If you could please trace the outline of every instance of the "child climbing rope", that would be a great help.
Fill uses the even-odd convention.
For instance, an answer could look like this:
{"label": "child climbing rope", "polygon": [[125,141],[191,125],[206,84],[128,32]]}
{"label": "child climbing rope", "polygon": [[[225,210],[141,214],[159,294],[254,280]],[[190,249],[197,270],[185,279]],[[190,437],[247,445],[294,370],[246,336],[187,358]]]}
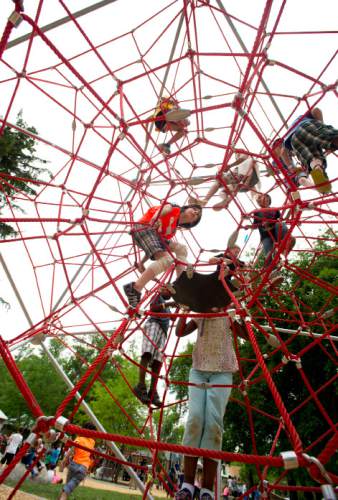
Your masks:
{"label": "child climbing rope", "polygon": [[[176,335],[180,337],[188,335],[198,328],[197,340],[192,355],[192,366],[189,375],[189,412],[182,445],[221,451],[223,427],[223,419],[231,391],[233,373],[238,370],[238,364],[233,346],[231,331],[235,332],[243,338],[247,338],[247,333],[245,327],[236,322],[232,324],[228,317],[208,317],[206,318],[195,318],[186,323],[186,318],[180,318],[176,327]],[[175,495],[176,500],[192,500],[194,496],[194,486],[198,457],[184,456],[184,481],[181,488]],[[203,472],[200,496],[200,500],[210,500],[214,498],[213,490],[217,467],[217,461],[211,458],[203,458]]]}
{"label": "child climbing rope", "polygon": [[158,132],[166,133],[170,131],[174,132],[174,134],[168,142],[159,144],[158,146],[161,152],[167,155],[170,154],[170,146],[178,141],[187,134],[187,127],[190,122],[186,118],[191,114],[190,110],[184,110],[180,108],[177,102],[171,98],[161,98],[158,106],[155,111],[155,127]]}
{"label": "child climbing rope", "polygon": [[217,179],[212,184],[205,197],[201,200],[191,197],[188,201],[198,203],[205,207],[210,199],[220,190],[221,201],[217,203],[212,208],[217,211],[227,207],[236,192],[246,192],[252,190],[257,185],[259,186],[259,172],[257,164],[253,159],[244,154],[236,154],[236,160],[228,165],[230,169],[225,173],[218,172],[225,184],[226,182],[226,188],[223,186],[222,182]]}
{"label": "child climbing rope", "polygon": [[[252,226],[246,226],[246,228],[257,228],[259,231],[261,240],[266,258],[264,263],[264,267],[268,267],[272,261],[273,256],[273,252],[280,243],[287,237],[288,229],[285,223],[280,221],[281,217],[280,211],[277,209],[270,209],[271,203],[271,199],[270,195],[261,193],[256,198],[258,204],[263,210],[258,209],[254,211],[254,218]],[[273,270],[272,276],[271,285],[276,286],[282,282],[282,278],[279,274],[277,270]],[[295,238],[291,236],[283,252],[285,257],[291,250],[295,244]]]}
{"label": "child climbing rope", "polygon": [[326,173],[326,159],[324,155],[324,151],[329,152],[338,149],[338,130],[331,126],[323,123],[323,116],[320,108],[314,108],[296,120],[291,126],[284,140],[284,146],[288,152],[294,154],[311,175],[316,185],[319,192],[324,193],[331,191],[331,185]]}
{"label": "child climbing rope", "polygon": [[[159,408],[162,403],[160,399],[156,388],[160,371],[162,366],[162,353],[165,345],[170,322],[169,318],[154,316],[150,316],[144,324],[144,332],[142,346],[142,352],[139,370],[139,382],[134,388],[134,393],[142,403],[147,405],[151,404]],[[150,308],[151,312],[170,313],[169,307],[176,306],[175,302],[166,302],[171,296],[163,292],[151,302]],[[150,366],[152,373],[149,391],[147,389],[145,381],[147,367]]]}
{"label": "child climbing rope", "polygon": [[164,272],[175,262],[172,253],[175,253],[178,261],[176,267],[176,273],[178,277],[183,271],[187,256],[187,250],[185,246],[173,240],[178,227],[189,229],[197,225],[201,219],[202,211],[200,205],[189,205],[181,207],[169,203],[162,206],[156,206],[149,209],[130,231],[134,242],[144,251],[147,257],[154,261],[142,273],[136,282],[132,282],[127,284],[123,287],[130,305],[135,308],[140,301],[141,297],[141,292],[145,285],[156,276]]}

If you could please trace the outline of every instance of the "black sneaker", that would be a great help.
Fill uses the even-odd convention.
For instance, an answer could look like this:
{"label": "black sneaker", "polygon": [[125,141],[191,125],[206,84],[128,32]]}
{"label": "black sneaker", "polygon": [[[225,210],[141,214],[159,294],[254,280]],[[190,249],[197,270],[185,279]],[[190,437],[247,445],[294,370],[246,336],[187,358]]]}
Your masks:
{"label": "black sneaker", "polygon": [[123,286],[124,291],[128,299],[128,301],[131,307],[136,308],[141,298],[141,293],[137,291],[134,287],[134,281]]}
{"label": "black sneaker", "polygon": [[149,405],[150,401],[145,384],[142,384],[140,383],[136,386],[135,386],[133,390],[136,396],[143,404],[148,405]]}
{"label": "black sneaker", "polygon": [[159,409],[162,405],[162,401],[161,401],[158,393],[156,390],[150,389],[148,393],[148,397],[151,405],[155,406]]}
{"label": "black sneaker", "polygon": [[192,500],[192,495],[188,488],[184,488],[180,490],[175,494],[175,500]]}

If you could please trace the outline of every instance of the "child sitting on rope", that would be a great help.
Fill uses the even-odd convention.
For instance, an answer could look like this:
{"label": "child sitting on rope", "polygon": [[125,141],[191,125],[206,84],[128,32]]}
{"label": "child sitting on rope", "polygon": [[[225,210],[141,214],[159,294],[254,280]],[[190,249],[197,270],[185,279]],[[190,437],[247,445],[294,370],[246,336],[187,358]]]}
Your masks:
{"label": "child sitting on rope", "polygon": [[[139,382],[134,388],[134,393],[142,403],[147,405],[151,404],[159,408],[162,404],[156,388],[160,371],[162,366],[162,353],[166,343],[167,334],[170,322],[169,318],[153,316],[149,316],[144,325],[144,332],[142,344],[142,352],[139,370]],[[176,306],[175,302],[166,302],[171,296],[164,291],[151,302],[150,309],[152,312],[156,312],[170,314],[170,307]],[[148,392],[145,381],[146,372],[149,365],[152,371],[150,388]]]}
{"label": "child sitting on rope", "polygon": [[329,152],[338,149],[338,130],[331,126],[323,123],[323,116],[319,107],[309,111],[304,115],[299,117],[290,127],[284,141],[284,146],[288,155],[294,154],[311,175],[319,192],[324,193],[331,191],[331,185],[326,173],[326,159],[324,155],[324,151]]}
{"label": "child sitting on rope", "polygon": [[238,192],[246,192],[252,190],[253,187],[257,185],[257,189],[259,189],[260,178],[259,177],[259,171],[256,162],[246,154],[240,154],[236,153],[236,159],[233,163],[229,164],[230,169],[236,167],[224,173],[219,172],[223,181],[226,183],[226,189],[219,180],[215,180],[203,200],[201,200],[191,197],[189,201],[198,203],[205,207],[209,201],[216,193],[219,189],[222,200],[214,205],[213,209],[217,211],[227,207],[234,195]]}
{"label": "child sitting on rope", "polygon": [[[271,198],[269,194],[260,193],[256,198],[258,205],[264,210],[254,210],[254,220],[252,226],[246,226],[246,228],[256,228],[259,230],[261,241],[266,258],[264,264],[265,269],[271,264],[273,257],[273,253],[277,246],[287,237],[288,229],[285,223],[280,221],[281,215],[279,209],[269,209],[271,205]],[[272,274],[271,286],[276,286],[281,283],[282,278],[275,269]],[[289,253],[295,244],[296,240],[291,236],[283,252],[285,256]]]}
{"label": "child sitting on rope", "polygon": [[[208,317],[206,318],[195,318],[186,323],[186,318],[179,318],[176,329],[176,336],[181,337],[188,335],[198,328],[197,338],[192,355],[192,367],[189,374],[189,412],[183,439],[183,446],[202,448],[212,450],[222,450],[223,419],[231,391],[233,373],[238,370],[238,363],[233,346],[232,336],[233,332],[244,338],[248,338],[245,326],[236,322],[232,323],[229,317]],[[194,496],[194,486],[198,457],[186,455],[184,459],[184,481],[181,488],[175,495],[175,500],[192,500]],[[211,500],[215,497],[213,491],[218,461],[211,458],[203,457],[203,472],[200,496],[201,500]]]}
{"label": "child sitting on rope", "polygon": [[187,126],[191,123],[185,118],[190,115],[190,111],[181,109],[176,101],[172,98],[161,98],[158,106],[155,111],[155,127],[158,132],[166,133],[170,131],[174,131],[174,134],[168,142],[159,144],[158,147],[163,154],[170,155],[170,146],[178,141],[187,134]]}
{"label": "child sitting on rope", "polygon": [[177,260],[176,273],[178,278],[183,271],[187,256],[187,250],[185,246],[173,240],[178,227],[189,229],[197,225],[201,219],[202,209],[200,205],[189,205],[181,207],[168,203],[162,206],[151,207],[135,225],[132,229],[131,233],[134,243],[144,251],[147,257],[154,261],[149,267],[144,270],[136,282],[132,282],[127,284],[123,287],[131,307],[136,308],[141,299],[141,292],[145,285],[159,274],[165,272],[175,261],[171,254],[175,252]]}

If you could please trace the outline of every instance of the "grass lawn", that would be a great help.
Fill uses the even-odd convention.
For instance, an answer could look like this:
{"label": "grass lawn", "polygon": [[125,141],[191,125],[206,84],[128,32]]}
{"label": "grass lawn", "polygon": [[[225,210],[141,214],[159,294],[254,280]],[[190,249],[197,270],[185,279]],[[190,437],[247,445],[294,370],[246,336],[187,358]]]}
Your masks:
{"label": "grass lawn", "polygon": [[[113,491],[98,490],[91,488],[79,486],[70,497],[70,500],[129,500],[127,499],[135,500],[142,497],[140,494],[113,492]],[[43,497],[48,499],[55,500],[57,499],[62,489],[62,485],[46,484],[37,484],[30,482],[26,482],[21,486],[20,490]],[[5,484],[12,487],[16,484],[10,481],[6,481]]]}

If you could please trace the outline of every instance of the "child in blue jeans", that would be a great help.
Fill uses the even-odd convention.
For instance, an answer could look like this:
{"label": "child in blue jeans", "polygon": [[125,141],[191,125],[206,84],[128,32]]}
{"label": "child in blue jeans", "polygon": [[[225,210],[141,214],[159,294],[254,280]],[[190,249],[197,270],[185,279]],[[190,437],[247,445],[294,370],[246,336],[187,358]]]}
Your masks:
{"label": "child in blue jeans", "polygon": [[[197,328],[198,334],[192,357],[193,361],[189,376],[189,413],[182,445],[215,450],[220,450],[222,445],[223,419],[227,403],[230,397],[233,373],[238,370],[238,364],[233,346],[231,330],[235,330],[242,337],[247,338],[246,330],[236,322],[231,326],[229,317],[215,317],[211,318],[195,318],[186,323],[186,318],[179,318],[176,329],[176,335],[180,337],[190,334]],[[194,496],[194,481],[196,472],[198,457],[184,456],[184,481],[181,488],[174,497],[178,500],[192,500]],[[214,498],[213,490],[217,467],[217,461],[209,458],[203,458],[203,472],[200,496],[200,500],[210,500]]]}

